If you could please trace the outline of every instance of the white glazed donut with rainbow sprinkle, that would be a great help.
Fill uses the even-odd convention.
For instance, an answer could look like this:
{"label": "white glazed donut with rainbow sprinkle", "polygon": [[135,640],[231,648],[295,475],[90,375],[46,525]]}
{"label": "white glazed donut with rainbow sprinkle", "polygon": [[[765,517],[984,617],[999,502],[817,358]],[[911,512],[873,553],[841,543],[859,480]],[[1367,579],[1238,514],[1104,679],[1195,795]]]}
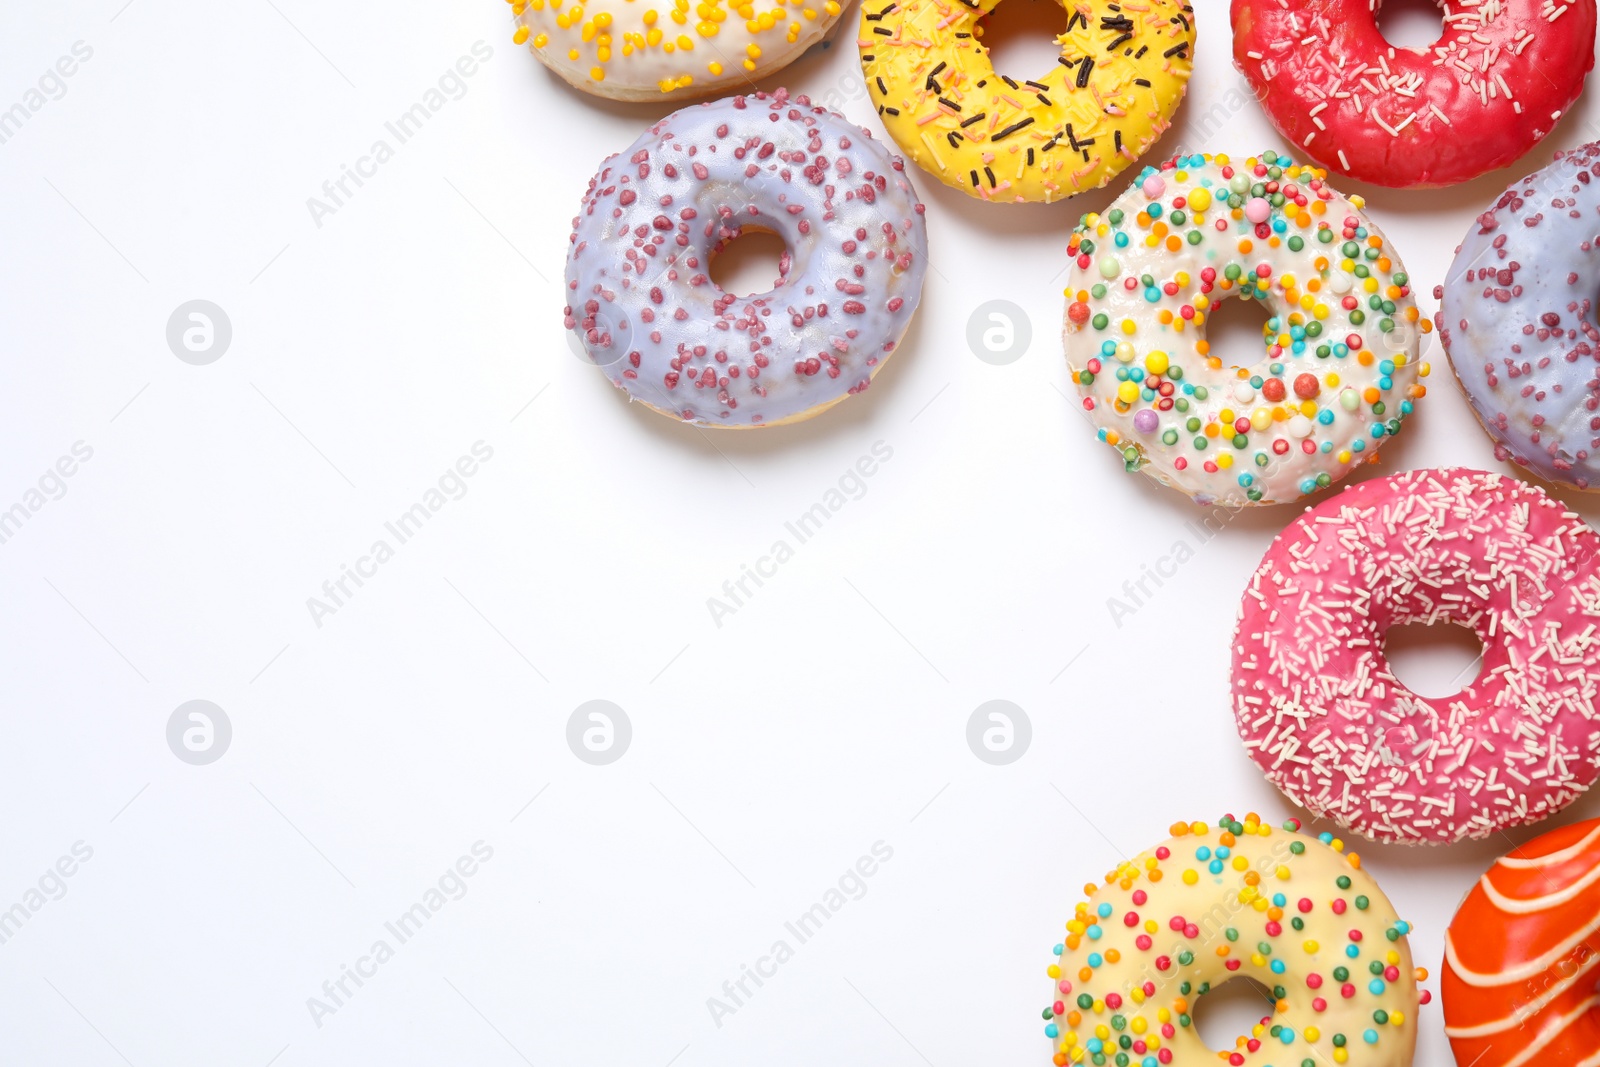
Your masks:
{"label": "white glazed donut with rainbow sprinkle", "polygon": [[[1088,884],[1048,968],[1054,994],[1042,1013],[1055,1064],[1131,1067],[1316,1067],[1410,1067],[1417,1038],[1417,1008],[1431,998],[1416,985],[1427,973],[1414,968],[1408,938],[1412,926],[1401,920],[1358,858],[1330,834],[1304,836],[1296,819],[1275,830],[1252,813],[1241,821],[1225,814],[1217,825],[1178,822],[1167,841],[1124,862],[1099,885]],[[1212,1051],[1199,1036],[1192,1021],[1195,1006],[1209,991],[1235,977],[1253,978],[1272,992],[1274,1009],[1228,1051]]]}
{"label": "white glazed donut with rainbow sprinkle", "polygon": [[547,67],[577,89],[600,97],[632,101],[671,98],[686,100],[750,86],[755,80],[780,70],[829,35],[842,10],[840,0],[694,0],[596,0],[587,6],[582,0],[510,0],[515,19],[514,43],[523,44]]}
{"label": "white glazed donut with rainbow sprinkle", "polygon": [[[907,329],[920,300],[928,253],[923,208],[898,158],[843,116],[780,90],[688,106],[655,123],[628,149],[604,161],[584,196],[567,257],[565,323],[587,356],[633,399],[678,419],[734,429],[772,426],[803,419],[869,387]],[[786,244],[778,281],[769,292],[741,297],[726,292],[707,275],[712,256],[747,229],[775,232]]]}
{"label": "white glazed donut with rainbow sprinkle", "polygon": [[[1364,212],[1361,197],[1343,197],[1325,182],[1325,172],[1268,151],[1235,164],[1225,155],[1186,155],[1146,169],[1104,214],[1085,214],[1071,237],[1064,343],[1069,368],[1098,437],[1118,450],[1128,471],[1140,471],[1206,505],[1272,504],[1299,499],[1344,477],[1398,431],[1425,389],[1418,381],[1429,369],[1418,361],[1420,335],[1432,329],[1413,301],[1411,285],[1397,254]],[[1205,320],[1217,303],[1230,297],[1258,302],[1267,314],[1263,351],[1250,355],[1213,354],[1206,338]]]}

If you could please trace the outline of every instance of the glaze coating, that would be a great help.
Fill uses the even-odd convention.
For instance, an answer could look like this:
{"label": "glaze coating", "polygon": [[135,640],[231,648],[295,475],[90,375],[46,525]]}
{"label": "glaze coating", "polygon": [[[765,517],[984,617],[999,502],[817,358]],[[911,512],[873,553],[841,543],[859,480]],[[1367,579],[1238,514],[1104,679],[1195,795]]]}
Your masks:
{"label": "glaze coating", "polygon": [[[1421,334],[1432,328],[1413,302],[1409,278],[1395,250],[1364,212],[1360,197],[1344,197],[1327,184],[1324,172],[1269,151],[1237,162],[1224,155],[1183,156],[1146,169],[1104,214],[1085,214],[1071,237],[1063,344],[1084,411],[1102,441],[1118,450],[1127,470],[1141,472],[1205,505],[1270,504],[1300,499],[1344,477],[1397,433],[1426,389],[1419,383],[1430,368],[1417,360]],[[1204,325],[1217,304],[1229,297],[1254,302],[1266,311],[1262,348],[1254,352],[1213,352]]]}
{"label": "glaze coating", "polygon": [[1600,286],[1600,150],[1598,141],[1559,155],[1551,165],[1513,184],[1476,221],[1458,250],[1443,286],[1435,292],[1442,300],[1438,327],[1453,367],[1481,424],[1495,442],[1497,458],[1511,461],[1548,480],[1590,490],[1600,481],[1600,337],[1593,300]]}
{"label": "glaze coating", "polygon": [[750,86],[754,80],[782,69],[830,34],[842,11],[840,0],[699,0],[692,9],[688,0],[598,0],[591,4],[560,0],[512,0],[514,44],[525,45],[542,63],[575,88],[600,97],[632,101],[668,99],[682,101]]}
{"label": "glaze coating", "polygon": [[[920,300],[927,255],[924,208],[897,158],[842,116],[781,91],[689,106],[652,125],[629,149],[606,160],[590,183],[574,225],[566,272],[566,324],[587,354],[629,396],[674,417],[707,425],[743,428],[774,425],[808,416],[866,388],[898,343]],[[740,298],[722,291],[706,274],[712,255],[747,229],[770,230],[787,243],[776,287],[764,293]]]}
{"label": "glaze coating", "polygon": [[[1358,858],[1330,833],[1306,836],[1295,819],[1276,829],[1252,814],[1241,820],[1225,814],[1217,825],[1176,822],[1168,840],[1120,864],[1100,885],[1088,884],[1047,969],[1054,994],[1042,1013],[1055,1064],[1124,1064],[1141,1067],[1287,1067],[1304,1063],[1375,1067],[1410,1067],[1416,1041],[1418,1005],[1428,1002],[1416,983],[1426,974],[1414,968],[1409,943],[1410,924],[1401,920]],[[1272,1011],[1230,1050],[1208,1049],[1193,1025],[1194,1005],[1212,989],[1235,977],[1251,977],[1271,991]]]}
{"label": "glaze coating", "polygon": [[[1510,477],[1456,468],[1418,470],[1359,483],[1309,509],[1275,539],[1244,593],[1234,637],[1232,687],[1237,725],[1249,755],[1291,800],[1368,838],[1401,843],[1450,843],[1532,823],[1559,811],[1590,787],[1600,768],[1600,536],[1550,495]],[[1461,625],[1475,631],[1485,648],[1476,676],[1452,697],[1424,698],[1397,681],[1382,649],[1388,628],[1414,622]]]}
{"label": "glaze coating", "polygon": [[1191,74],[1195,37],[1194,12],[1187,0],[1147,0],[1134,6],[1103,2],[1067,6],[1067,29],[1057,37],[1060,61],[1034,78],[1021,81],[996,73],[982,40],[984,21],[1001,0],[863,0],[858,43],[869,94],[887,131],[912,160],[943,183],[980,199],[1001,202],[1052,202],[1104,185],[1140,157],[1167,128],[1183,97]]}
{"label": "glaze coating", "polygon": [[1467,894],[1446,933],[1441,993],[1446,1028],[1457,1063],[1463,1067],[1520,1067],[1530,1064],[1594,1067],[1600,1063],[1600,996],[1596,995],[1596,969],[1600,964],[1600,820],[1587,820],[1546,833],[1498,860]]}
{"label": "glaze coating", "polygon": [[1291,143],[1340,174],[1391,187],[1453,185],[1514,162],[1550,133],[1578,96],[1594,60],[1596,9],[1594,0],[1443,0],[1444,32],[1435,44],[1418,47],[1390,46],[1375,23],[1380,0],[1232,0],[1234,58],[1275,126]]}

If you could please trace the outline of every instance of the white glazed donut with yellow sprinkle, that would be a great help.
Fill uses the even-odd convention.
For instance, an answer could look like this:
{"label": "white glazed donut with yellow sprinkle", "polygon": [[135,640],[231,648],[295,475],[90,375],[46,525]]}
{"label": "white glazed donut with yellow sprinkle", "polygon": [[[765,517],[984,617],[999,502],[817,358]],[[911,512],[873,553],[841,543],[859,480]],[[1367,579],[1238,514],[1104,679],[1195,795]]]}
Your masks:
{"label": "white glazed donut with yellow sprinkle", "polygon": [[842,11],[840,0],[593,0],[510,0],[516,23],[513,42],[525,45],[549,68],[574,87],[596,96],[627,101],[671,98],[682,101],[751,85],[754,80],[783,68],[826,37]]}
{"label": "white glazed donut with yellow sprinkle", "polygon": [[[1064,347],[1085,411],[1102,441],[1118,449],[1127,470],[1142,472],[1206,505],[1240,506],[1295,501],[1342,478],[1397,433],[1426,389],[1418,382],[1429,370],[1418,359],[1421,335],[1432,327],[1421,315],[1399,256],[1364,211],[1360,196],[1344,197],[1326,183],[1325,172],[1270,151],[1236,162],[1223,155],[1184,155],[1149,168],[1102,214],[1086,214],[1071,237]],[[1263,346],[1252,353],[1214,353],[1206,338],[1205,321],[1219,301],[1245,299],[1264,309]]]}
{"label": "white glazed donut with yellow sprinkle", "polygon": [[[1416,985],[1427,973],[1413,967],[1407,922],[1400,920],[1374,880],[1331,834],[1304,836],[1296,819],[1275,830],[1252,813],[1240,821],[1226,814],[1216,826],[1177,822],[1170,839],[1118,866],[1100,886],[1088,884],[1048,968],[1053,994],[1042,1014],[1055,1065],[1142,1067],[1300,1067],[1333,1064],[1355,1067],[1410,1067],[1418,1034],[1417,1011],[1430,997]],[[1239,1036],[1232,1050],[1211,1050],[1192,1024],[1195,1004],[1213,989],[1236,977],[1254,979],[1269,990],[1275,1004],[1250,1034]]]}

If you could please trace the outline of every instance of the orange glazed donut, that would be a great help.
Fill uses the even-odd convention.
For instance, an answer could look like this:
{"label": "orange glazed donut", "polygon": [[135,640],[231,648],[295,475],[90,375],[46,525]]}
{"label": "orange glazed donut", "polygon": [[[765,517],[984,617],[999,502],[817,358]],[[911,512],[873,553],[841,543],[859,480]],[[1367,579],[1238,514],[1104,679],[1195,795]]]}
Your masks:
{"label": "orange glazed donut", "polygon": [[1548,832],[1497,861],[1467,895],[1447,931],[1442,996],[1446,1028],[1457,1062],[1464,1067],[1598,1067],[1600,1061],[1600,818]]}

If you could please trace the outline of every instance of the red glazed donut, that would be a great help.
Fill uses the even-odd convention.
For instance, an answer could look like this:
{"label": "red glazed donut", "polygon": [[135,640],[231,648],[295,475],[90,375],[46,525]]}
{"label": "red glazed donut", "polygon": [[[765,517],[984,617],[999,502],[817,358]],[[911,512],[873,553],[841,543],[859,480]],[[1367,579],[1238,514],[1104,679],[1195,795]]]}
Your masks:
{"label": "red glazed donut", "polygon": [[1396,47],[1385,41],[1374,20],[1380,0],[1231,0],[1235,60],[1281,134],[1328,167],[1353,178],[1393,187],[1453,185],[1514,162],[1547,135],[1576,99],[1594,62],[1596,0],[1443,0],[1445,34],[1432,46]]}
{"label": "red glazed donut", "polygon": [[1481,1067],[1521,1067],[1525,1064],[1588,1067],[1600,1064],[1600,994],[1595,993],[1600,972],[1600,820],[1590,820],[1549,832],[1497,861],[1466,897],[1446,933],[1446,956],[1441,988],[1446,1027],[1458,1065]]}

